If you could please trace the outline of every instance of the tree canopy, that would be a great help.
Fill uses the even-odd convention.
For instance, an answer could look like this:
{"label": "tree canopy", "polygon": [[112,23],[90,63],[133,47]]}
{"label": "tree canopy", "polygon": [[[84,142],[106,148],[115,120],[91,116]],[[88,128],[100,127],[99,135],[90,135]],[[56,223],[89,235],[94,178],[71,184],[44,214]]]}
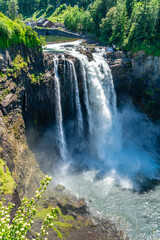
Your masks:
{"label": "tree canopy", "polygon": [[160,13],[160,0],[150,0],[146,1],[140,0],[141,1],[131,0],[96,0],[91,4],[87,6],[89,7],[85,10],[79,7],[70,7],[65,17],[65,24],[68,28],[72,30],[88,32],[96,34],[104,44],[113,44],[126,50],[130,50],[134,51],[143,50],[149,54],[160,55]]}
{"label": "tree canopy", "polygon": [[[7,13],[10,18],[15,19],[18,8],[23,17],[33,17],[35,20],[41,17],[49,18],[50,20],[64,22],[67,28],[71,30],[94,34],[106,45],[113,44],[126,50],[138,51],[139,50],[144,50],[149,54],[160,55],[160,4],[160,0],[8,0],[8,8],[5,2],[7,0],[0,0],[0,9],[3,13]],[[9,7],[14,4],[14,8]]]}
{"label": "tree canopy", "polygon": [[28,47],[36,47],[38,46],[41,51],[41,41],[40,41],[36,32],[32,30],[32,28],[26,26],[21,19],[17,18],[13,21],[11,20],[7,17],[4,14],[0,13],[0,47],[3,48],[10,47],[11,45],[22,44],[23,44]]}

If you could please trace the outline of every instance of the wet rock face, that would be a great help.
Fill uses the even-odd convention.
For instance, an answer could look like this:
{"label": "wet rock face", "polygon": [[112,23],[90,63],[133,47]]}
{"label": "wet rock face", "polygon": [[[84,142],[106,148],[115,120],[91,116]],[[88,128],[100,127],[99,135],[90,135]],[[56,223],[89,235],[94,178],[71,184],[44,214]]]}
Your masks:
{"label": "wet rock face", "polygon": [[106,58],[108,64],[109,64],[111,71],[112,69],[112,74],[115,88],[118,100],[118,105],[122,104],[121,103],[121,96],[129,93],[128,92],[129,81],[128,77],[131,73],[131,62],[130,58],[128,58],[127,54],[126,54],[121,51],[116,51],[118,52],[110,52],[106,53],[104,57]]}
{"label": "wet rock face", "polygon": [[26,127],[33,127],[38,128],[36,129],[40,131],[42,130],[51,124],[53,124],[55,120],[55,110],[54,112],[55,106],[55,99],[54,94],[55,96],[54,87],[54,79],[53,75],[49,75],[44,76],[43,80],[42,80],[38,83],[32,84],[28,84],[25,95],[23,99],[23,114],[26,125]]}
{"label": "wet rock face", "polygon": [[120,50],[116,52],[106,54],[106,59],[112,71],[113,79],[115,88],[117,95],[118,105],[123,104],[130,98],[136,106],[146,113],[152,120],[156,120],[160,119],[160,57],[148,56],[142,51],[134,54],[121,52]]}
{"label": "wet rock face", "polygon": [[[8,76],[5,73],[0,79],[0,99],[0,119],[1,117],[0,126],[0,143],[3,149],[0,151],[0,155],[6,162],[11,172],[14,172],[17,183],[21,182],[19,189],[32,193],[37,185],[33,183],[35,180],[33,176],[38,166],[35,161],[34,156],[31,151],[33,148],[37,140],[46,130],[48,128],[55,124],[56,120],[55,113],[55,106],[56,102],[55,93],[55,83],[54,60],[54,54],[48,54],[43,56],[40,54],[39,59],[44,59],[44,65],[43,63],[40,70],[39,62],[36,69],[34,67],[34,63],[32,66],[32,62],[36,63],[37,59],[37,54],[33,60],[34,55],[33,53],[28,57],[31,59],[26,69],[21,69],[21,70],[16,77],[12,74]],[[61,83],[60,81],[62,108],[64,121],[75,119],[74,113],[76,115],[75,106],[73,106],[73,111],[71,111],[70,105],[72,102],[71,95],[70,70],[69,66],[61,56],[59,56],[59,61],[58,74],[60,75]],[[80,96],[83,101],[81,67],[79,60],[73,57],[66,55],[67,59],[72,61],[78,74],[78,81]],[[3,55],[3,62],[6,69],[11,67],[17,52],[19,55],[19,50],[16,52],[11,54],[6,62]],[[42,73],[40,77],[35,81],[34,77],[37,73],[37,71]],[[29,190],[31,181],[34,187]],[[29,180],[25,181],[28,176]]]}
{"label": "wet rock face", "polygon": [[89,50],[85,50],[81,49],[78,51],[82,54],[86,55],[88,59],[88,61],[93,61],[94,60],[93,57],[91,50],[93,49]]}
{"label": "wet rock face", "polygon": [[154,85],[159,88],[160,88],[160,57],[148,56],[142,51],[135,53],[132,57],[131,61],[132,63],[132,67],[134,74],[135,78],[144,78],[146,81],[147,85]]}
{"label": "wet rock face", "polygon": [[[55,124],[56,119],[55,114],[56,105],[55,86],[55,79],[54,64],[54,60],[55,54],[49,53],[51,54],[44,54],[45,73],[41,80],[34,84],[28,84],[26,87],[27,91],[23,101],[23,115],[27,126],[33,126],[33,128],[37,128],[40,132],[51,125]],[[75,119],[75,112],[74,99],[75,95],[71,96],[73,91],[72,89],[74,85],[73,80],[73,74],[70,67],[69,61],[71,60],[75,65],[76,72],[78,72],[78,80],[80,95],[82,95],[82,78],[80,68],[80,64],[78,60],[71,56],[65,54],[66,60],[60,55],[58,55],[59,60],[58,67],[58,73],[60,77],[60,83],[61,101],[63,116],[63,121],[71,120]],[[73,109],[70,108],[73,103]],[[83,96],[80,97],[83,98]]]}
{"label": "wet rock face", "polygon": [[[88,208],[84,199],[78,199],[77,197],[67,190],[61,185],[54,186],[49,185],[49,187],[46,192],[43,196],[38,206],[38,210],[43,214],[38,214],[32,227],[28,235],[28,238],[31,239],[35,238],[35,231],[38,232],[41,226],[42,220],[43,222],[44,216],[44,212],[48,213],[50,208],[59,206],[58,217],[56,221],[55,227],[59,229],[62,235],[62,239],[71,240],[69,239],[80,240],[107,240],[105,239],[112,240],[129,240],[128,236],[125,236],[122,230],[118,230],[115,224],[108,220],[100,219],[94,216],[90,213]],[[56,234],[56,232],[51,228],[47,237],[48,240],[59,239]]]}
{"label": "wet rock face", "polygon": [[[31,193],[34,191],[32,186],[37,187],[36,182],[38,178],[34,175],[38,168],[33,155],[29,148],[33,145],[46,128],[55,123],[55,83],[54,60],[54,54],[48,53],[43,55],[34,50],[26,54],[26,49],[20,46],[20,49],[16,49],[0,51],[0,70],[4,76],[6,69],[11,67],[16,54],[22,54],[23,58],[29,57],[28,66],[26,70],[22,69],[18,76],[11,75],[0,78],[0,92],[3,92],[0,102],[0,145],[2,149],[0,149],[0,157],[4,159],[7,163],[10,171],[14,173],[17,183],[20,183],[19,188]],[[160,58],[148,56],[141,52],[134,55],[121,52],[114,52],[112,53],[105,53],[106,60],[109,64],[112,71],[115,89],[117,94],[118,105],[126,103],[126,99],[130,99],[154,120],[160,118]],[[59,64],[58,71],[61,81],[60,81],[62,108],[64,121],[75,119],[75,105],[72,112],[70,106],[73,102],[71,96],[71,74],[68,59],[73,62],[77,76],[79,92],[82,105],[82,111],[85,117],[85,110],[83,87],[83,79],[81,65],[79,60],[69,55],[65,54],[65,58],[59,54]],[[37,73],[42,72],[42,76],[34,83],[32,75]],[[92,60],[92,51],[87,50],[88,57]],[[30,130],[31,134],[29,133],[26,140],[26,130]],[[63,202],[58,203],[64,207]],[[30,134],[33,139],[28,139]],[[31,146],[28,147],[27,139]],[[27,177],[30,180],[26,181]],[[29,167],[32,169],[28,171]]]}
{"label": "wet rock face", "polygon": [[53,192],[54,194],[51,196],[57,201],[57,205],[61,210],[64,215],[69,214],[75,217],[76,217],[76,214],[85,214],[89,213],[89,211],[86,204],[85,199],[81,198],[78,199],[75,195],[73,195],[61,185],[57,185]]}
{"label": "wet rock face", "polygon": [[3,50],[4,49],[0,49],[0,71],[5,73],[10,66],[12,66],[12,63],[17,54],[20,54],[24,59],[28,59],[29,65],[31,67],[35,69],[33,70],[39,71],[37,70],[42,70],[43,66],[43,55],[39,50],[38,48],[30,49],[23,45],[19,45],[19,46],[13,48],[11,47],[7,49]]}
{"label": "wet rock face", "polygon": [[[58,72],[60,79],[61,100],[61,103],[63,115],[63,119],[65,122],[69,120],[74,120],[75,118],[76,111],[75,100],[75,91],[73,91],[73,88],[75,88],[75,85],[73,77],[73,71],[72,71],[70,62],[72,62],[73,63],[75,68],[78,85],[79,93],[82,106],[82,109],[85,116],[85,110],[86,112],[84,100],[83,84],[82,67],[80,61],[76,58],[72,56],[67,54],[63,55],[59,54],[57,56],[59,60],[58,67]],[[44,60],[46,72],[45,75],[50,75],[49,79],[48,77],[48,85],[52,84],[50,83],[52,82],[54,87],[54,74],[55,76],[54,69],[54,60],[55,54],[50,53],[48,54],[44,53]],[[53,124],[55,121],[55,116],[52,120]],[[50,111],[55,111],[55,108],[50,107],[53,109]],[[52,97],[56,94],[55,93],[51,95],[49,96]],[[45,92],[43,96],[46,96]],[[45,106],[48,108],[49,106],[50,105]],[[36,87],[36,92],[37,90],[37,85]]]}
{"label": "wet rock face", "polygon": [[[34,73],[40,69],[40,64],[43,70],[43,55],[35,49],[34,50],[23,48],[23,45],[13,49],[4,50],[0,50],[0,117],[0,156],[7,165],[13,177],[17,184],[17,194],[32,196],[39,184],[40,179],[44,176],[41,172],[33,154],[29,148],[26,140],[25,129],[25,124],[23,116],[23,100],[26,95],[28,85],[31,80],[29,76],[34,72]],[[13,67],[13,62],[17,55],[20,56],[23,61],[22,65],[20,65],[18,72]],[[27,65],[25,69],[21,68],[23,64]],[[8,69],[13,70],[9,72]],[[35,67],[36,62],[37,66]]]}
{"label": "wet rock face", "polygon": [[0,71],[2,72],[6,72],[7,67],[10,66],[10,65],[12,61],[10,56],[8,50],[0,50]]}

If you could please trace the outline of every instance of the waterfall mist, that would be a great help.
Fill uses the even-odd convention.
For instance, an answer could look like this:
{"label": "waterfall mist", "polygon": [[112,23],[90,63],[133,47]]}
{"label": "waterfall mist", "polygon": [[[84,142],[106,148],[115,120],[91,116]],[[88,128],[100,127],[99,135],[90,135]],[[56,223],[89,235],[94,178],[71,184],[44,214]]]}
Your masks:
{"label": "waterfall mist", "polygon": [[[55,52],[53,59],[53,99],[55,106],[51,116],[55,116],[52,126],[50,125],[36,143],[34,147],[34,152],[42,170],[48,174],[53,175],[54,182],[60,183],[80,197],[85,197],[90,208],[93,213],[101,217],[109,217],[112,219],[121,219],[127,223],[127,232],[132,240],[139,239],[144,239],[149,240],[154,228],[155,231],[155,238],[158,238],[160,231],[158,220],[160,215],[160,188],[159,184],[160,176],[159,141],[160,131],[159,126],[149,120],[147,116],[134,107],[130,99],[127,99],[126,103],[117,110],[116,97],[111,71],[104,57],[104,49],[95,49],[93,54],[89,59],[85,53],[86,49],[78,41],[74,43],[56,44],[46,46],[46,51],[51,51]],[[137,233],[137,224],[139,230]]]}
{"label": "waterfall mist", "polygon": [[[54,60],[55,83],[56,123],[52,128],[48,129],[42,138],[37,144],[36,151],[38,155],[38,159],[46,159],[43,167],[51,174],[62,176],[62,172],[67,175],[77,174],[81,172],[94,171],[94,176],[93,180],[104,179],[111,176],[115,184],[125,188],[141,190],[142,189],[146,190],[147,185],[150,189],[152,180],[159,180],[159,165],[157,139],[160,133],[159,128],[154,125],[145,115],[137,111],[131,103],[126,104],[118,110],[116,104],[116,96],[113,83],[112,75],[108,65],[103,57],[103,49],[94,50],[93,59],[88,59],[86,55],[79,52],[77,48],[79,43],[76,42],[72,47],[71,44],[62,44],[48,45],[48,48],[60,52],[64,52],[76,58],[78,63],[70,57],[66,57],[65,54],[57,54]],[[56,166],[59,165],[59,170]]]}

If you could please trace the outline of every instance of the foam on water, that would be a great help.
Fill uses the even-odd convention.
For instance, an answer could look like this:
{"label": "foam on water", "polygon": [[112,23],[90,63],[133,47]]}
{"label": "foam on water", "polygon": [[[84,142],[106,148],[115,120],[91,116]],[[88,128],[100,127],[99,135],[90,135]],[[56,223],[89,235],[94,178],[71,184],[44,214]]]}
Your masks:
{"label": "foam on water", "polygon": [[[77,127],[70,137],[70,146],[65,141],[65,132],[70,131],[70,128],[64,127],[63,117],[63,113],[60,106],[57,108],[59,116],[57,119],[60,133],[61,145],[64,149],[67,146],[68,159],[66,165],[63,166],[56,177],[57,181],[61,183],[79,196],[87,199],[92,211],[104,217],[109,216],[115,219],[120,218],[128,224],[127,230],[133,240],[140,239],[149,239],[153,229],[159,229],[160,229],[160,219],[159,215],[160,203],[160,187],[156,187],[154,192],[151,190],[154,185],[151,181],[160,179],[158,159],[156,149],[157,137],[159,133],[159,129],[148,120],[146,116],[138,112],[131,104],[125,106],[118,112],[116,102],[116,96],[111,72],[108,65],[103,57],[104,49],[97,49],[93,55],[93,60],[89,61],[86,56],[78,51],[80,41],[71,43],[48,45],[45,47],[46,51],[52,50],[58,52],[65,52],[79,59],[82,79],[83,92],[83,96],[87,117],[84,118],[80,95],[76,69],[72,60],[65,59],[65,55],[62,57],[64,61],[64,74],[66,71],[66,67],[70,67],[70,76],[74,84],[74,88],[71,94],[73,100],[76,107],[76,117],[74,124],[77,122]],[[150,185],[150,191],[142,194],[130,190],[138,190],[148,188]],[[56,81],[60,82],[58,74],[58,66],[56,65]],[[86,118],[88,129],[85,129],[85,124]],[[81,133],[81,137],[77,137]],[[137,231],[137,224],[139,229]]]}

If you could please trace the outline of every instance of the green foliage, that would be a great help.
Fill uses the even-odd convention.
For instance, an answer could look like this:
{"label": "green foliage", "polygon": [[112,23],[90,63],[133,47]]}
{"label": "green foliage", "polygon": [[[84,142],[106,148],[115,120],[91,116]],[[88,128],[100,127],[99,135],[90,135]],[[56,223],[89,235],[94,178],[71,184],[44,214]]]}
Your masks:
{"label": "green foliage", "polygon": [[7,2],[8,6],[8,14],[12,20],[15,20],[18,14],[18,9],[19,9],[17,0],[10,0]]}
{"label": "green foliage", "polygon": [[[85,225],[85,227],[88,223],[88,221],[83,222],[79,221],[72,216],[68,215],[63,215],[60,209],[58,207],[57,209],[57,216],[58,216],[57,220],[54,221],[53,224],[52,228],[57,232],[58,236],[62,238],[62,233],[64,237],[64,235],[68,235],[68,232],[72,230],[73,229],[78,229]],[[40,203],[37,208],[38,210],[35,216],[36,219],[40,220],[44,220],[45,216],[51,211],[52,207],[52,206],[50,203],[46,205],[48,206],[44,208],[44,198]]]}
{"label": "green foliage", "polygon": [[[52,21],[57,22],[64,22],[66,27],[71,30],[89,33],[97,35],[104,44],[113,44],[126,50],[129,50],[135,52],[143,49],[147,54],[153,54],[157,56],[160,56],[160,12],[160,0],[101,0],[47,0],[18,0],[19,6],[19,12],[21,13],[26,17],[32,17],[32,20],[38,20],[40,17],[47,18]],[[0,38],[0,46],[5,45],[5,46],[10,44],[10,40],[13,36],[12,31],[14,24],[8,26],[7,20],[0,14],[0,33],[3,37]],[[25,40],[27,47],[28,45],[35,46],[36,44],[36,38],[35,34],[31,34],[27,28],[26,33],[32,41]],[[14,28],[17,33],[14,38],[14,42],[24,41],[23,37],[18,37],[22,31],[15,24]],[[4,5],[1,11],[6,12]],[[5,0],[0,0],[0,7],[1,3]],[[22,23],[17,22],[22,27]],[[25,32],[23,25],[23,33]],[[3,17],[3,23],[1,20]],[[15,1],[17,0],[10,0]]]}
{"label": "green foliage", "polygon": [[2,89],[0,85],[0,91],[1,89],[0,94],[0,103],[4,98],[5,100],[5,98],[10,92],[10,90],[8,89]]}
{"label": "green foliage", "polygon": [[20,54],[17,54],[14,60],[13,61],[12,66],[13,64],[13,68],[11,69],[6,69],[8,70],[7,72],[9,76],[9,74],[11,75],[15,78],[17,78],[20,74],[22,69],[25,70],[27,70],[28,64]]}
{"label": "green foliage", "polygon": [[[26,198],[23,198],[22,203],[15,215],[11,223],[10,219],[10,215],[11,211],[14,206],[15,205],[10,203],[7,205],[5,205],[4,202],[0,202],[0,239],[11,240],[20,240],[24,239],[28,240],[26,236],[28,232],[33,224],[33,220],[35,215],[36,215],[37,209],[37,205],[38,201],[41,197],[45,190],[51,179],[51,177],[46,176],[44,180],[41,181],[41,183],[40,187],[37,192],[36,190],[35,197],[30,200]],[[58,208],[53,208],[47,216],[45,217],[43,222],[41,226],[40,232],[35,232],[35,236],[34,239],[39,240],[43,239],[47,239],[46,237],[48,233],[48,231],[47,233],[49,227],[53,227],[53,222],[57,220],[57,218]],[[61,237],[61,233],[55,226],[54,230],[58,232],[59,236],[60,237]]]}
{"label": "green foliage", "polygon": [[135,52],[140,50],[144,50],[148,54],[152,54],[160,57],[160,27],[160,0],[149,0],[144,2],[143,0],[138,1],[132,0],[119,0],[115,1],[107,0],[95,0],[92,6],[91,4],[86,11],[78,7],[68,7],[64,22],[67,28],[73,30],[93,33],[97,35],[100,39],[100,40],[106,44],[114,44],[118,47]]}
{"label": "green foliage", "polygon": [[93,5],[93,6],[90,11],[91,11],[91,14],[93,18],[93,20],[95,24],[95,28],[94,30],[99,37],[100,31],[100,25],[102,20],[106,15],[106,14],[109,10],[112,7],[116,5],[116,0],[96,0]]}
{"label": "green foliage", "polygon": [[117,3],[116,12],[116,16],[113,22],[112,27],[112,35],[110,39],[110,42],[116,43],[120,46],[122,45],[126,37],[127,31],[128,18],[127,17],[126,5],[124,1],[122,0],[118,0]]}
{"label": "green foliage", "polygon": [[40,18],[46,18],[51,21],[56,22],[64,22],[65,16],[66,15],[68,11],[68,6],[67,8],[66,4],[63,4],[61,5],[57,8],[55,8],[51,5],[50,5],[44,9],[45,8],[41,8],[37,10],[32,14],[31,12],[31,14],[26,16],[25,14],[25,18],[26,20],[30,20],[31,17],[32,19],[32,20],[36,21]]}
{"label": "green foliage", "polygon": [[29,47],[33,47],[31,48],[35,47],[39,46],[39,47],[41,46],[41,42],[38,37],[38,35],[34,30],[33,32],[32,28],[27,26],[25,32],[25,39],[24,41],[26,46]]}
{"label": "green foliage", "polygon": [[26,27],[21,19],[15,19],[15,21],[10,20],[10,19],[1,13],[0,14],[0,47],[2,48],[6,48],[12,46],[10,45],[22,44],[26,45],[26,46],[31,48],[35,47],[39,47],[39,50],[41,50],[41,41],[40,41],[36,32],[31,29],[33,28],[27,27]]}
{"label": "green foliage", "polygon": [[43,78],[43,74],[41,73],[36,74],[32,73],[34,74],[30,74],[31,82],[33,84],[39,83],[39,81]]}
{"label": "green foliage", "polygon": [[130,26],[128,30],[128,36],[126,40],[126,42],[124,42],[125,48],[128,50],[133,50],[134,52],[138,50],[143,50],[147,53],[150,54],[159,55],[160,51],[158,50],[160,45],[159,41],[160,31],[158,27],[157,29],[157,24],[159,24],[160,18],[159,12],[160,7],[160,3],[159,0],[150,0],[150,1],[146,3],[142,2],[139,2],[134,5],[130,21]]}
{"label": "green foliage", "polygon": [[67,10],[69,10],[68,11],[65,17],[65,21],[64,22],[66,26],[70,29],[74,31],[92,32],[93,32],[95,25],[91,16],[91,15],[90,11],[84,11],[84,9],[81,9],[76,6],[74,7],[69,6]]}
{"label": "green foliage", "polygon": [[108,44],[111,42],[111,37],[113,33],[113,29],[114,23],[116,19],[116,15],[117,9],[118,8],[114,7],[110,9],[106,15],[106,18],[102,19],[102,24],[99,26],[101,27],[100,30],[100,40],[105,43]]}
{"label": "green foliage", "polygon": [[16,185],[16,184],[13,179],[8,168],[5,163],[4,163],[2,159],[0,159],[0,194],[12,194],[14,189]]}

